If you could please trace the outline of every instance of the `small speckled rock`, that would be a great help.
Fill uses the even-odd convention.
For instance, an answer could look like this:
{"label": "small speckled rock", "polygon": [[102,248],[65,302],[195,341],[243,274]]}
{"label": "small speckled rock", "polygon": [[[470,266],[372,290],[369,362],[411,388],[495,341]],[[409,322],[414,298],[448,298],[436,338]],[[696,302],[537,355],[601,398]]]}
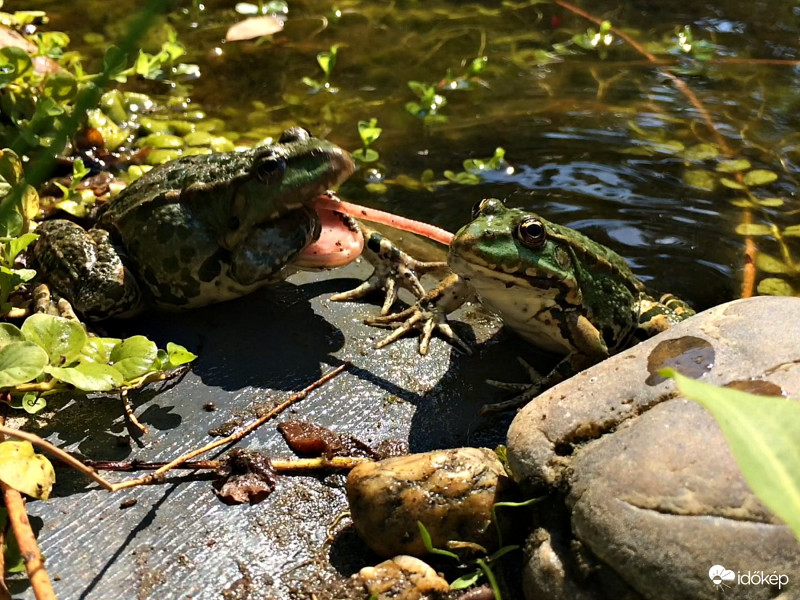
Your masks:
{"label": "small speckled rock", "polygon": [[515,475],[533,495],[554,490],[549,504],[542,503],[536,529],[526,547],[525,595],[530,600],[598,600],[625,598],[641,600],[718,599],[722,590],[709,579],[709,569],[716,564],[737,572],[759,571],[788,575],[788,586],[726,584],[725,599],[755,600],[800,598],[800,546],[787,528],[755,496],[746,484],[714,419],[698,405],[679,396],[673,382],[656,376],[660,366],[672,366],[712,384],[735,386],[755,393],[800,396],[800,298],[763,297],[729,303],[705,312],[548,390],[519,412],[509,431],[508,456]]}
{"label": "small speckled rock", "polygon": [[450,591],[449,583],[426,563],[417,558],[406,555],[400,555],[374,566],[362,568],[356,577],[364,586],[369,594],[379,600],[420,600],[424,598],[437,597]]}
{"label": "small speckled rock", "polygon": [[426,551],[419,534],[417,522],[422,522],[429,531],[434,546],[444,548],[449,540],[468,541],[491,547],[495,542],[494,527],[491,523],[491,508],[509,482],[502,465],[493,451],[485,448],[459,448],[391,458],[378,462],[360,464],[350,472],[347,482],[347,496],[355,527],[360,536],[371,549],[381,556],[393,556],[398,554],[425,555]]}

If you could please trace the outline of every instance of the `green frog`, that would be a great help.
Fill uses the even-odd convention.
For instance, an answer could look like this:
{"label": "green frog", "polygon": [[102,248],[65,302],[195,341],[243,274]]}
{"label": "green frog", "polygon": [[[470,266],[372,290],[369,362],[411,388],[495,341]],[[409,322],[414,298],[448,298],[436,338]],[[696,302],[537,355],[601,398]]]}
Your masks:
{"label": "green frog", "polygon": [[[242,151],[185,157],[154,168],[123,191],[105,207],[94,227],[87,231],[71,221],[59,219],[42,222],[36,231],[40,236],[31,252],[36,269],[52,288],[88,320],[131,315],[149,305],[170,308],[192,308],[238,297],[284,276],[287,266],[312,267],[337,265],[317,249],[325,219],[337,221],[336,216],[316,214],[312,201],[344,180],[354,171],[354,162],[346,151],[299,128],[286,130],[276,143]],[[338,230],[361,235],[350,221]],[[343,249],[340,238],[335,248]],[[343,263],[355,257],[348,254]]]}
{"label": "green frog", "polygon": [[426,353],[432,332],[436,330],[469,353],[469,348],[446,323],[446,314],[458,307],[474,292],[484,306],[501,317],[505,325],[536,347],[564,357],[547,376],[541,377],[530,368],[533,384],[525,384],[521,395],[508,402],[492,405],[492,409],[504,409],[524,404],[541,390],[584,368],[596,363],[644,338],[651,336],[694,314],[686,303],[671,295],[664,295],[658,301],[647,294],[643,283],[635,277],[624,259],[613,251],[570,228],[553,223],[531,212],[506,207],[497,199],[485,199],[474,208],[472,221],[457,232],[449,248],[448,263],[452,273],[414,307],[395,315],[373,319],[373,323],[396,327],[395,331],[378,345],[385,345],[413,328],[423,329],[420,351]]}

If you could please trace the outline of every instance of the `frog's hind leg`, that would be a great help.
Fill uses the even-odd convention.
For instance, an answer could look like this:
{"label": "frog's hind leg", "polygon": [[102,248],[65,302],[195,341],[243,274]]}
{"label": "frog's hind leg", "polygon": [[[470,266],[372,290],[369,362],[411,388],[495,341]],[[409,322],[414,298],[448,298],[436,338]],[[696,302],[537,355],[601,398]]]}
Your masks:
{"label": "frog's hind leg", "polygon": [[369,227],[358,223],[365,240],[365,247],[362,255],[374,267],[374,271],[367,281],[352,290],[332,295],[330,299],[334,301],[342,301],[358,299],[377,291],[383,291],[385,295],[380,314],[385,316],[396,302],[399,289],[407,289],[418,299],[422,299],[426,293],[420,281],[421,276],[427,273],[446,272],[448,268],[447,263],[443,261],[427,262],[419,261],[400,249],[385,236]]}
{"label": "frog's hind leg", "polygon": [[109,232],[101,229],[85,230],[73,222],[59,219],[44,222],[35,231],[40,236],[33,247],[32,254],[37,270],[58,295],[66,299],[83,318],[90,320],[98,320],[112,316],[124,316],[135,312],[141,307],[141,292],[138,283],[124,263],[121,254],[111,241]]}

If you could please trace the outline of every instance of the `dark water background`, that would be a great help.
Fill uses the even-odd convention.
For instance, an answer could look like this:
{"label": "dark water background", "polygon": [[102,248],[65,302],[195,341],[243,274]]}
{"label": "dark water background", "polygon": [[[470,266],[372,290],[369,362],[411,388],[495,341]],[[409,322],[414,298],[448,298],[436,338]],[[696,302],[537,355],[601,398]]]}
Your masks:
{"label": "dark water background", "polygon": [[[185,61],[199,64],[202,76],[179,87],[211,116],[225,119],[230,130],[275,133],[297,123],[353,151],[359,147],[357,121],[377,118],[383,134],[373,147],[381,156],[375,167],[388,184],[384,192],[370,192],[364,183],[381,179],[363,168],[342,189],[346,197],[455,230],[468,220],[471,205],[483,197],[497,197],[578,229],[621,253],[652,288],[679,294],[700,309],[740,296],[745,238],[735,231],[748,210],[753,223],[777,226],[770,234],[754,238],[759,250],[779,260],[767,272],[760,268],[757,280],[778,277],[785,293],[800,290],[791,254],[796,238],[781,233],[797,221],[798,104],[800,7],[784,1],[651,2],[642,0],[582,3],[589,13],[609,21],[668,63],[658,67],[617,36],[602,54],[570,43],[572,36],[598,26],[560,6],[549,2],[361,1],[316,2],[290,1],[284,31],[259,41],[224,43],[226,27],[244,18],[233,10],[235,3],[210,0],[201,9],[189,2],[174,2],[168,21],[189,51]],[[70,33],[74,47],[94,56],[119,34],[136,2],[37,3],[51,15],[51,28]],[[405,104],[416,99],[407,82],[441,83],[449,70],[456,77],[479,55],[487,58],[486,69],[464,90],[441,89],[447,100],[436,123],[408,113]],[[747,158],[755,169],[767,169],[779,175],[771,185],[750,187],[751,197],[781,199],[780,205],[745,209],[731,204],[744,193],[724,186],[715,170],[722,158]],[[490,157],[498,145],[505,149],[508,168],[484,173],[479,185],[449,184],[421,191],[391,183],[401,177],[417,179],[429,168],[440,181],[445,170],[461,171],[464,159]],[[330,82],[339,92],[313,92],[301,78],[322,78],[315,56],[339,43],[338,58]],[[729,149],[728,157],[696,108],[664,72],[671,68],[706,108]],[[701,62],[675,48],[676,30],[688,25],[695,41],[706,43],[712,59]],[[686,182],[687,171],[709,172],[716,189],[703,190]],[[721,151],[717,158],[698,159],[685,151],[703,142]],[[102,35],[104,42],[85,43],[88,32]],[[31,8],[30,3],[9,2],[5,9]],[[568,54],[556,55],[553,44],[567,44]],[[158,94],[170,91],[164,84],[147,90]],[[552,62],[543,61],[543,52],[553,52]]]}

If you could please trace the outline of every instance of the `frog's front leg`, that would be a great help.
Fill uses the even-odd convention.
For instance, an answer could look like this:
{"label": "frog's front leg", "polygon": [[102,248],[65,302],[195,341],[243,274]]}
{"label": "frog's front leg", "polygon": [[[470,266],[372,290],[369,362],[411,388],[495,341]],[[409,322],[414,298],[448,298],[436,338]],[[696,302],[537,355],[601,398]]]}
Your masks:
{"label": "frog's front leg", "polygon": [[474,295],[472,290],[463,278],[455,274],[450,274],[435,288],[426,294],[414,305],[399,313],[365,320],[367,324],[393,328],[393,332],[378,342],[376,348],[384,347],[414,329],[421,331],[419,351],[422,355],[427,354],[433,333],[438,332],[449,341],[463,350],[466,354],[471,354],[471,348],[453,330],[447,321],[447,315],[457,309]]}
{"label": "frog's front leg", "polygon": [[39,236],[31,251],[35,267],[41,279],[46,280],[56,293],[66,299],[83,318],[90,320],[98,320],[113,316],[122,316],[132,314],[139,310],[142,304],[140,287],[135,278],[125,265],[121,254],[111,240],[108,232],[101,229],[86,230],[71,221],[57,219],[41,223],[35,231]]}
{"label": "frog's front leg", "polygon": [[359,227],[366,242],[362,255],[375,268],[368,280],[352,290],[332,295],[330,299],[334,301],[341,301],[358,299],[377,291],[383,291],[385,295],[380,314],[385,316],[396,301],[399,289],[403,288],[409,290],[417,299],[422,299],[426,293],[420,281],[423,274],[448,270],[447,263],[443,261],[425,262],[415,259],[397,247],[392,241],[373,229],[359,222]]}

